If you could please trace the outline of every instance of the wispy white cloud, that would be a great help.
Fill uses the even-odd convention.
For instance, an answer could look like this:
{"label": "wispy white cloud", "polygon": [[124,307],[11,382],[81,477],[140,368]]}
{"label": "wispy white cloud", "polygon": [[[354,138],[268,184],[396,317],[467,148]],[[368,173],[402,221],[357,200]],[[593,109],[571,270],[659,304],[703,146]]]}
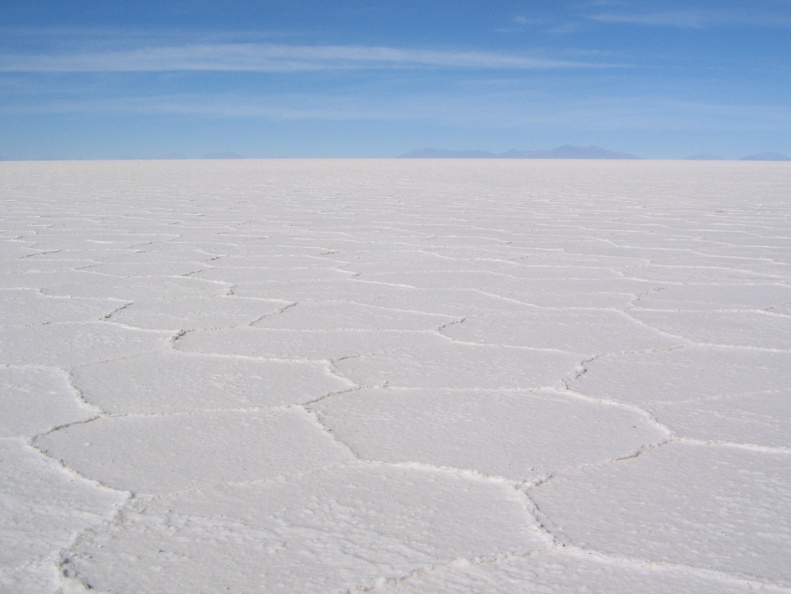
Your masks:
{"label": "wispy white cloud", "polygon": [[290,72],[348,69],[400,69],[433,68],[513,70],[603,66],[599,64],[535,56],[479,51],[453,51],[367,46],[325,46],[258,43],[192,43],[181,45],[165,45],[110,51],[54,52],[31,54],[0,54],[0,72],[138,72],[205,71]]}
{"label": "wispy white cloud", "polygon": [[577,21],[567,21],[559,22],[555,20],[543,18],[532,18],[521,15],[517,15],[512,17],[508,26],[496,29],[497,33],[522,33],[528,30],[539,30],[546,33],[555,34],[568,34],[578,32],[581,28],[581,24]]}
{"label": "wispy white cloud", "polygon": [[618,13],[610,12],[593,15],[593,20],[611,23],[621,23],[641,25],[667,26],[681,28],[702,28],[712,22],[712,16],[700,11],[688,10],[677,11],[642,13]]}
{"label": "wispy white cloud", "polygon": [[255,94],[221,93],[214,95],[187,93],[152,96],[123,96],[101,99],[50,99],[0,106],[1,115],[83,114],[163,115],[185,117],[279,121],[370,122],[420,122],[456,125],[483,125],[506,129],[530,127],[596,131],[666,131],[767,130],[790,129],[791,116],[785,106],[774,104],[733,104],[698,102],[650,95],[578,97],[532,89],[521,89],[481,84],[480,88],[466,87],[465,94],[456,91],[413,92],[396,96],[344,92],[319,96],[307,93]]}
{"label": "wispy white cloud", "polygon": [[736,10],[724,9],[718,10],[690,8],[686,9],[667,11],[639,12],[627,12],[616,11],[600,12],[590,16],[593,20],[601,22],[694,29],[700,29],[714,26],[733,25],[768,27],[791,27],[791,14],[774,14],[756,9],[746,10]]}

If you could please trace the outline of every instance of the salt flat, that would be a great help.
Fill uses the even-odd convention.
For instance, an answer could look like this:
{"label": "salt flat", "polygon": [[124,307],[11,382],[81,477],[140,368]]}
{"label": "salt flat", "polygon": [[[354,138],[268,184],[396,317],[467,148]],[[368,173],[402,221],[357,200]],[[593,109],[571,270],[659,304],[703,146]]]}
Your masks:
{"label": "salt flat", "polygon": [[589,161],[274,161],[225,161],[0,163],[3,210],[0,232],[0,460],[0,592],[383,592],[791,592],[791,165],[781,163]]}

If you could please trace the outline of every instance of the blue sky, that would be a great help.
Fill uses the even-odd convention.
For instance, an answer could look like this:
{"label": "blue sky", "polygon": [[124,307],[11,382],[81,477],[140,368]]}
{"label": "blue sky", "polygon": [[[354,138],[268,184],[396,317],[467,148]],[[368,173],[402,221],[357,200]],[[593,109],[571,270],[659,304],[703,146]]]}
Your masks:
{"label": "blue sky", "polygon": [[326,1],[288,0],[0,0],[0,156],[16,159],[194,156],[231,151],[250,157],[390,157],[421,147],[492,150],[552,148],[564,144],[593,144],[650,158],[680,158],[702,152],[734,157],[765,151],[791,152],[791,0],[714,1],[560,0],[342,0]]}

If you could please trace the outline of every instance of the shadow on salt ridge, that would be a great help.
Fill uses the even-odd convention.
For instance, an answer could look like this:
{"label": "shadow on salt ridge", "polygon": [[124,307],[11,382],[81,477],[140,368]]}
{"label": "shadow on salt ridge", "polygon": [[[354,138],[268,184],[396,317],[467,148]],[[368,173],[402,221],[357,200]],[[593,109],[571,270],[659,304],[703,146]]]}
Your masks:
{"label": "shadow on salt ridge", "polygon": [[[369,585],[382,578],[398,578],[417,569],[461,558],[491,557],[545,549],[548,539],[539,533],[533,517],[527,512],[523,495],[506,484],[421,469],[394,468],[381,465],[362,465],[318,472],[289,482],[220,487],[209,492],[186,493],[152,500],[137,500],[118,523],[84,533],[72,549],[69,567],[98,590],[125,593],[161,591],[222,591],[317,594],[345,591]],[[119,566],[119,555],[130,561]]]}
{"label": "shadow on salt ridge", "polygon": [[623,460],[600,468],[563,473],[529,491],[541,511],[544,525],[562,542],[607,553],[715,570],[791,587],[791,567],[788,563],[788,545],[791,539],[791,456],[752,451],[740,448],[671,443],[643,452],[639,457]]}
{"label": "shadow on salt ridge", "polygon": [[117,489],[153,494],[204,488],[222,483],[260,480],[307,472],[336,464],[352,462],[352,457],[346,448],[333,441],[303,409],[289,409],[269,412],[230,412],[220,411],[180,415],[103,417],[87,423],[69,426],[37,438],[34,444],[48,455],[61,459],[64,464],[85,476]]}
{"label": "shadow on salt ridge", "polygon": [[338,395],[310,406],[337,437],[362,458],[388,462],[416,462],[471,470],[521,481],[535,480],[549,472],[627,455],[645,445],[660,443],[668,435],[646,416],[624,408],[582,401],[578,398],[529,392],[507,393],[464,391],[376,389]]}
{"label": "shadow on salt ridge", "polygon": [[86,400],[110,413],[156,413],[286,406],[311,401],[331,393],[353,388],[355,384],[332,374],[328,364],[316,362],[258,360],[232,357],[193,354],[176,351],[163,352],[84,366],[72,370],[75,384]]}

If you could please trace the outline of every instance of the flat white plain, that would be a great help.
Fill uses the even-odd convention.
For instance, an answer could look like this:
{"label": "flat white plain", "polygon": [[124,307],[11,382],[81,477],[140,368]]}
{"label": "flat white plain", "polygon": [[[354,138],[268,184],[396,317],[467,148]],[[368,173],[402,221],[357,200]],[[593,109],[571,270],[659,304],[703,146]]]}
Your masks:
{"label": "flat white plain", "polygon": [[779,163],[584,161],[275,161],[0,163],[3,208],[0,259],[0,459],[0,590],[10,592],[425,592],[791,592],[791,165]]}

